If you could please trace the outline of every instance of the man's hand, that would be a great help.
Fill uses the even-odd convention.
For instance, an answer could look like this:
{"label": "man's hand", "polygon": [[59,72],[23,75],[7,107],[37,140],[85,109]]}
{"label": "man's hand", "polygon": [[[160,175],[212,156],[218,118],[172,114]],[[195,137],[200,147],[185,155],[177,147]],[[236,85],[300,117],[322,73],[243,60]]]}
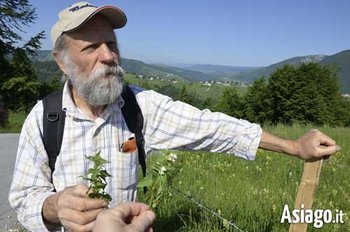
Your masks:
{"label": "man's hand", "polygon": [[321,158],[325,158],[334,153],[340,150],[340,146],[337,145],[335,141],[315,128],[306,133],[296,140],[287,140],[271,134],[267,132],[263,131],[259,147],[265,149],[273,151],[280,152],[296,156],[304,160],[316,160]]}
{"label": "man's hand", "polygon": [[117,207],[110,209],[104,210],[98,215],[93,232],[138,232],[148,232],[152,231],[151,225],[155,218],[155,214],[151,211],[148,206],[142,203],[131,202],[119,204]]}
{"label": "man's hand", "polygon": [[312,129],[296,140],[296,155],[305,160],[310,160],[319,159],[323,157],[327,157],[341,149],[339,145],[337,145],[335,141],[329,137],[318,130],[316,129]]}
{"label": "man's hand", "polygon": [[78,185],[69,187],[58,193],[49,197],[44,201],[43,210],[43,216],[45,220],[50,223],[59,223],[65,227],[74,231],[90,231],[93,229],[97,216],[108,204],[104,200],[98,199],[92,199],[88,198],[86,194],[88,187],[84,185]]}

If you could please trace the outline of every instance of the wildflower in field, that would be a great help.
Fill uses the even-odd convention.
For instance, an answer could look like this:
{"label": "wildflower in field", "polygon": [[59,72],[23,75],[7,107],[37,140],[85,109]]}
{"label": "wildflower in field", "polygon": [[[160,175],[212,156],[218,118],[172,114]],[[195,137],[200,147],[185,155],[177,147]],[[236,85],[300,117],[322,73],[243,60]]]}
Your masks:
{"label": "wildflower in field", "polygon": [[335,189],[332,190],[332,195],[335,196],[337,195],[338,191]]}
{"label": "wildflower in field", "polygon": [[266,194],[269,192],[268,189],[264,188],[263,187],[263,192]]}
{"label": "wildflower in field", "polygon": [[148,205],[150,205],[153,209],[157,208],[161,201],[165,196],[173,196],[170,192],[170,186],[174,177],[175,172],[179,171],[174,166],[177,159],[177,155],[172,153],[166,155],[164,151],[158,151],[154,152],[149,163],[146,177],[142,178],[139,182],[137,187],[140,188],[147,187],[148,191],[146,194],[145,199]]}
{"label": "wildflower in field", "polygon": [[230,228],[230,224],[228,220],[227,219],[223,219],[222,224],[223,222],[223,226],[225,229],[229,229]]}
{"label": "wildflower in field", "polygon": [[173,153],[170,153],[170,154],[166,156],[166,159],[169,161],[174,163],[177,159],[177,155]]}
{"label": "wildflower in field", "polygon": [[164,175],[166,171],[166,168],[163,166],[162,166],[159,171],[159,172],[160,175]]}
{"label": "wildflower in field", "polygon": [[259,172],[263,171],[262,170],[261,167],[260,167],[257,165],[256,164],[255,169]]}
{"label": "wildflower in field", "polygon": [[273,204],[272,208],[273,212],[275,212],[277,208],[275,204]]}

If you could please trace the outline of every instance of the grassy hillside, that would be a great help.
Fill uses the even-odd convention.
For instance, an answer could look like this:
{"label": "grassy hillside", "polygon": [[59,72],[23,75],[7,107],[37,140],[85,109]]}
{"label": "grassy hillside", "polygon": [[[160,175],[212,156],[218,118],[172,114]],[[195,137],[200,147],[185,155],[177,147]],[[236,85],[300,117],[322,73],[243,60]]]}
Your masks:
{"label": "grassy hillside", "polygon": [[[178,152],[179,160],[177,165],[178,173],[172,183],[172,187],[176,188],[224,218],[232,222],[243,231],[262,232],[277,232],[288,231],[289,223],[280,224],[280,222],[284,205],[288,204],[290,209],[294,209],[294,204],[303,168],[303,162],[295,158],[263,150],[259,150],[255,161],[247,161],[223,154],[218,154],[203,152]],[[313,209],[329,209],[335,213],[335,209],[343,210],[345,224],[324,224],[321,229],[316,229],[312,224],[308,226],[308,232],[350,232],[349,214],[350,210],[350,175],[348,168],[350,161],[350,146],[348,142],[350,138],[350,128],[336,128],[322,127],[321,130],[333,137],[342,148],[342,151],[323,163],[319,186],[315,196]],[[193,232],[226,231],[238,231],[211,213],[199,207],[179,192],[171,188],[167,195],[161,203],[160,208],[156,211],[157,217],[153,227],[154,231],[189,231]],[[279,135],[290,138],[296,138],[312,127],[292,126],[278,126],[264,129]],[[142,191],[138,194],[140,202],[144,200]]]}
{"label": "grassy hillside", "polygon": [[145,86],[149,89],[160,90],[158,89],[165,88],[170,85],[176,89],[179,94],[184,85],[188,91],[194,93],[203,99],[212,98],[214,102],[218,100],[225,88],[236,88],[239,94],[243,95],[246,92],[247,88],[243,87],[230,87],[219,84],[214,84],[211,86],[207,86],[197,82],[187,83],[189,82],[171,82],[164,80],[152,80],[152,81],[141,79],[134,75],[129,73],[125,74],[125,79],[128,83],[140,86]]}
{"label": "grassy hillside", "polygon": [[137,75],[160,77],[164,79],[172,79],[184,81],[185,80],[182,76],[172,73],[168,70],[164,68],[160,68],[156,66],[147,64],[141,61],[130,59],[122,58],[121,60],[121,64],[123,68],[125,71],[133,73]]}

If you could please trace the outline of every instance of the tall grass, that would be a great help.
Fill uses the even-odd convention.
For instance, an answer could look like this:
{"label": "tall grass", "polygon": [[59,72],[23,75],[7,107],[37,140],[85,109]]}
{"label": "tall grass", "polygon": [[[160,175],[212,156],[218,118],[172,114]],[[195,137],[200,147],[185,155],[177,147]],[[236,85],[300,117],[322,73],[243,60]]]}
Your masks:
{"label": "tall grass", "polygon": [[[289,156],[263,150],[259,150],[255,161],[247,161],[223,154],[214,154],[203,152],[177,152],[181,161],[178,165],[179,172],[174,181],[173,186],[215,211],[228,220],[233,222],[244,231],[288,231],[289,223],[281,224],[280,222],[284,205],[288,204],[290,209],[294,209],[294,204],[303,168],[303,161]],[[350,128],[337,128],[323,127],[319,129],[330,135],[342,147],[342,151],[323,163],[320,181],[313,206],[314,209],[330,209],[334,211],[340,208],[345,214],[345,224],[326,224],[320,229],[316,229],[310,224],[307,231],[350,231],[349,213],[350,207],[350,174],[348,170],[350,162],[349,152]],[[157,212],[157,217],[154,227],[154,231],[239,231],[224,225],[223,221],[197,206],[187,198],[171,189],[169,196],[165,198]],[[313,126],[296,125],[290,127],[281,125],[264,129],[278,135],[289,138],[297,138]],[[139,193],[139,200],[143,200],[143,193]]]}

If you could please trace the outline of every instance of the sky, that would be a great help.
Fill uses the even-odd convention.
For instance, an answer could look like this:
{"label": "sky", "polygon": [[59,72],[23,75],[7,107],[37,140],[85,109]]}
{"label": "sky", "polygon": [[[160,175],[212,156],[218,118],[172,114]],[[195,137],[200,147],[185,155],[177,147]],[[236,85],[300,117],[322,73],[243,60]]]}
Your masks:
{"label": "sky", "polygon": [[[178,64],[212,64],[238,66],[267,66],[295,56],[314,55],[332,55],[344,50],[350,49],[350,0],[189,0],[92,0],[88,2],[97,5],[113,5],[122,9],[129,19],[125,28],[115,30],[122,57],[140,60],[147,63]],[[77,1],[63,0],[28,0],[36,9],[37,18],[35,23],[24,29],[27,33],[23,37],[28,38],[43,30],[46,32],[47,37],[42,44],[42,49],[52,49],[50,37],[51,28],[58,19],[58,12]]]}

